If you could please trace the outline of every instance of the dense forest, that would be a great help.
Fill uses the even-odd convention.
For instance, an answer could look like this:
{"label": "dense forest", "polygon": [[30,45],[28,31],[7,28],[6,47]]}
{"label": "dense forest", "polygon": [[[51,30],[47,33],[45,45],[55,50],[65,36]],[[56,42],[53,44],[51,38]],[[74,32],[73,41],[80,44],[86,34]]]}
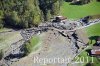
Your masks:
{"label": "dense forest", "polygon": [[36,26],[40,23],[46,21],[47,21],[53,16],[58,14],[59,12],[60,6],[63,0],[0,0],[0,28],[6,27],[21,28],[27,28],[31,27]]}

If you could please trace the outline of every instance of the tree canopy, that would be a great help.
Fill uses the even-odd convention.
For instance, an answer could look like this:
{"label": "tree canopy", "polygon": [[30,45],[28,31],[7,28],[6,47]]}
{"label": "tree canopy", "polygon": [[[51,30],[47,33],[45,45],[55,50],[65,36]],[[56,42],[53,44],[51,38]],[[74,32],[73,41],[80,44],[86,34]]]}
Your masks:
{"label": "tree canopy", "polygon": [[61,0],[0,0],[0,28],[2,28],[4,26],[8,26],[16,28],[27,28],[31,27],[36,26],[41,22],[47,21],[53,16],[58,14],[59,12]]}

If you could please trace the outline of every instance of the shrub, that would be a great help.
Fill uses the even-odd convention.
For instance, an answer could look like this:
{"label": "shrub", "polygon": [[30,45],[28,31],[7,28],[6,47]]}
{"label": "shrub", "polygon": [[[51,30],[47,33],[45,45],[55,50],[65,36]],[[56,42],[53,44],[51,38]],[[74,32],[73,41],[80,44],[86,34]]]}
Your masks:
{"label": "shrub", "polygon": [[3,51],[1,49],[0,51],[0,61],[2,59],[3,55]]}

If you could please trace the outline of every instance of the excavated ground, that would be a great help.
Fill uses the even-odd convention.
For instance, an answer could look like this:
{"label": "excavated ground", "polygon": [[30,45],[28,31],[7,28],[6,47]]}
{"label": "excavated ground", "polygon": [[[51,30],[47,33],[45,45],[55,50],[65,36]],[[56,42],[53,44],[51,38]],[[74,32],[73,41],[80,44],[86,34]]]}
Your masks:
{"label": "excavated ground", "polygon": [[[14,62],[9,66],[67,66],[67,63],[58,63],[58,61],[55,61],[57,62],[53,64],[51,63],[46,63],[45,65],[42,63],[34,63],[34,58],[36,58],[36,57],[44,59],[45,58],[49,59],[52,58],[50,59],[59,58],[72,58],[73,59],[74,58],[76,54],[76,50],[77,50],[73,44],[74,44],[71,40],[66,37],[65,37],[62,35],[57,31],[53,30],[54,31],[49,30],[49,31],[39,35],[40,36],[42,41],[41,45],[41,49],[38,51],[32,53],[16,62]],[[84,46],[83,45],[81,42],[78,42],[78,45]]]}

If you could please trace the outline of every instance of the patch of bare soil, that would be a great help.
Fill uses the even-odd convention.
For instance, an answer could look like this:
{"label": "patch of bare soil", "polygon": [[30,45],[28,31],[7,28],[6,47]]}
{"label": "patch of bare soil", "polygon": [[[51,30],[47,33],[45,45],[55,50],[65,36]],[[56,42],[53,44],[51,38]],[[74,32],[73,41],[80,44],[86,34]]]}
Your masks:
{"label": "patch of bare soil", "polygon": [[7,32],[0,34],[0,39],[2,39],[0,42],[0,49],[5,49],[11,45],[11,44],[16,42],[22,39],[22,36],[20,35],[20,31],[12,31],[14,32],[9,32],[5,33]]}
{"label": "patch of bare soil", "polygon": [[14,62],[9,66],[68,66],[67,65],[67,63],[59,63],[56,59],[56,63],[45,63],[45,65],[44,64],[43,60],[42,62],[41,60],[42,63],[41,63],[36,62],[35,64],[34,59],[38,57],[39,59],[43,58],[42,59],[46,58],[48,59],[52,58],[50,59],[59,58],[64,58],[62,59],[69,58],[74,58],[76,54],[75,51],[75,47],[73,46],[73,42],[72,42],[67,38],[58,33],[58,31],[53,30],[52,32],[51,30],[49,31],[44,33],[44,35],[40,34],[42,35],[41,38],[42,38],[41,49],[40,51],[34,53],[34,52],[27,56],[21,59],[18,60],[20,61]]}

